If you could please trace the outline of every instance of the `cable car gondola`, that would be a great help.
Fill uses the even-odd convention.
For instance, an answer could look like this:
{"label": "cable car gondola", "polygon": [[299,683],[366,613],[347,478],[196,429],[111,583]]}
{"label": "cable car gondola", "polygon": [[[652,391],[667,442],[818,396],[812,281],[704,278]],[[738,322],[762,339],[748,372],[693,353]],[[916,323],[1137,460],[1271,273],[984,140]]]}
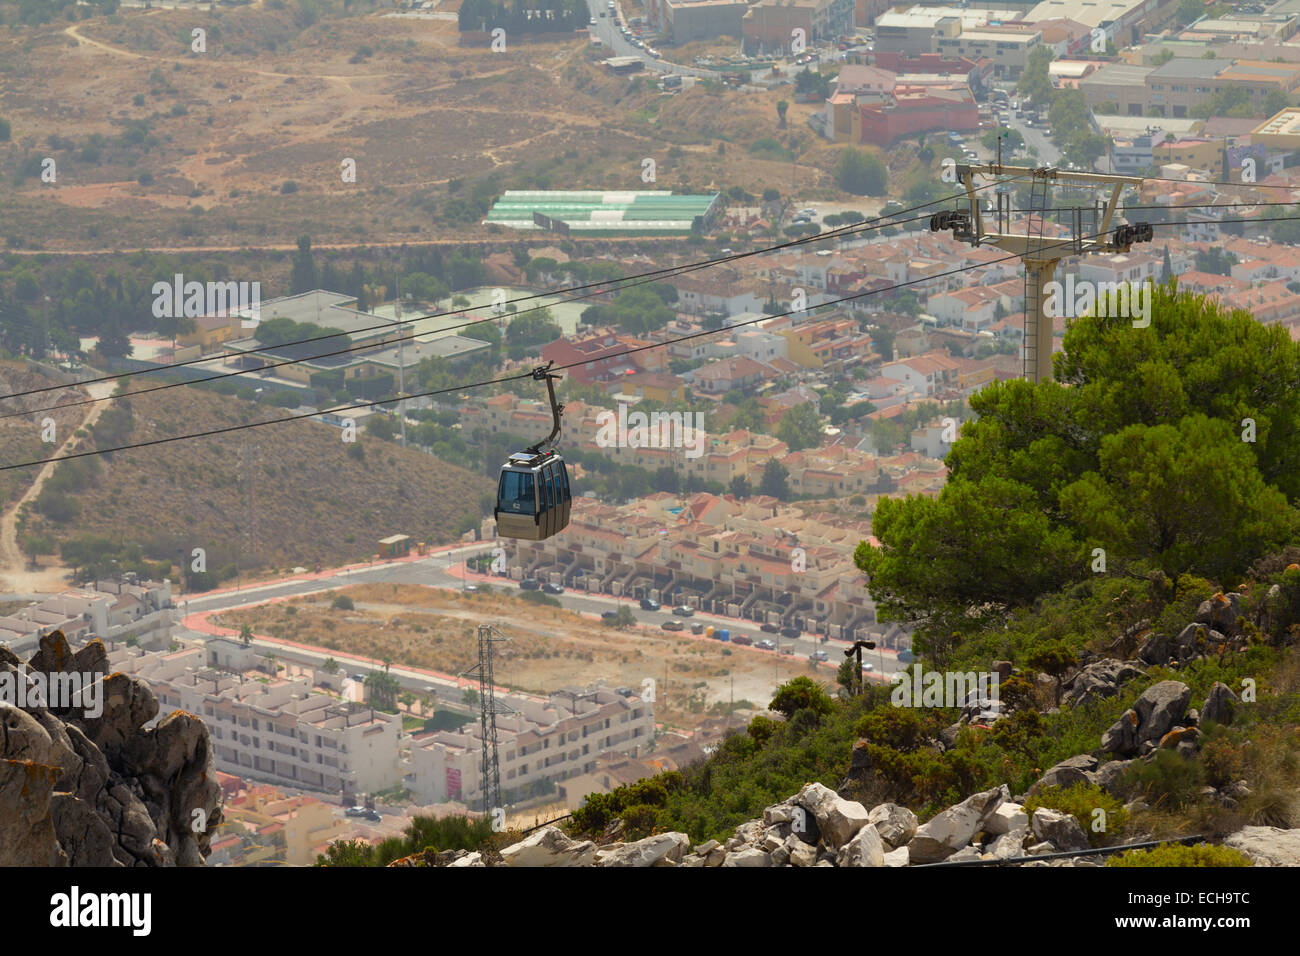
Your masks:
{"label": "cable car gondola", "polygon": [[562,531],[569,523],[572,495],[564,459],[554,451],[553,444],[559,433],[563,406],[557,403],[553,383],[560,376],[550,373],[549,364],[544,367],[537,367],[532,374],[535,380],[545,379],[554,420],[553,430],[547,438],[523,451],[512,454],[501,469],[496,506],[494,511],[499,536],[528,540],[544,540]]}

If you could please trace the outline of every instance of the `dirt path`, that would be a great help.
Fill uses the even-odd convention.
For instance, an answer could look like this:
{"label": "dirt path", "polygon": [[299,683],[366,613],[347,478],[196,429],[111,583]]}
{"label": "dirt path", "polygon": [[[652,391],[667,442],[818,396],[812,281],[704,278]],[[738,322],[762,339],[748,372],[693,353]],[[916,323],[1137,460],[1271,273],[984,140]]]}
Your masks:
{"label": "dirt path", "polygon": [[[44,484],[53,473],[57,464],[51,463],[42,467],[28,490],[0,519],[0,586],[7,592],[24,593],[58,591],[66,586],[67,568],[58,564],[32,571],[17,541],[17,517],[22,504],[36,500]],[[84,387],[91,398],[101,399],[110,396],[116,386],[115,380],[90,384]],[[95,423],[109,403],[101,401],[93,404],[79,428],[89,428]],[[50,457],[57,457],[67,453],[76,439],[74,428],[69,436]]]}

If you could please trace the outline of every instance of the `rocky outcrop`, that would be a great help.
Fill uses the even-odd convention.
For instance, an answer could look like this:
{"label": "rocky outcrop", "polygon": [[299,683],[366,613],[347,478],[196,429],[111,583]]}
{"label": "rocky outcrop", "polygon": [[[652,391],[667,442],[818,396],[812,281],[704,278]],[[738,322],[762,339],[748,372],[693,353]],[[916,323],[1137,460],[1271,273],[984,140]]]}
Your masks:
{"label": "rocky outcrop", "polygon": [[1032,785],[1028,792],[1029,797],[1036,795],[1046,788],[1053,786],[1065,788],[1078,784],[1089,782],[1088,773],[1096,769],[1098,762],[1097,758],[1087,753],[1063,760],[1051,768],[1037,781]]}
{"label": "rocky outcrop", "polygon": [[1256,866],[1300,866],[1300,829],[1282,829],[1264,826],[1247,826],[1224,839],[1224,845],[1237,849],[1253,861]]}
{"label": "rocky outcrop", "polygon": [[1118,693],[1120,685],[1127,681],[1144,674],[1142,668],[1130,662],[1107,658],[1089,664],[1063,683],[1062,703],[1079,706],[1093,700],[1114,696]]}
{"label": "rocky outcrop", "polygon": [[596,861],[596,845],[590,841],[574,841],[556,826],[548,826],[534,833],[523,840],[502,850],[501,855],[507,865],[513,867],[566,867],[590,865]]}
{"label": "rocky outcrop", "polygon": [[1131,756],[1141,752],[1144,744],[1159,742],[1169,731],[1183,726],[1191,693],[1190,688],[1181,682],[1169,680],[1160,682],[1147,689],[1121,718],[1104,733],[1101,742],[1102,750],[1118,756]]}
{"label": "rocky outcrop", "polygon": [[1069,814],[1046,808],[1038,808],[1033,814],[1031,824],[1032,833],[1041,841],[1050,842],[1056,850],[1061,852],[1083,850],[1089,847],[1087,835],[1076,819]]}
{"label": "rocky outcrop", "polygon": [[1000,788],[972,795],[963,802],[940,813],[919,828],[908,845],[910,861],[914,863],[940,862],[970,843],[978,831],[983,829],[987,820],[1008,795]]}
{"label": "rocky outcrop", "polygon": [[1231,723],[1235,707],[1238,702],[1238,697],[1229,687],[1221,682],[1216,682],[1212,687],[1204,703],[1199,712],[1199,721],[1226,724]]}
{"label": "rocky outcrop", "polygon": [[53,700],[48,707],[33,702],[22,708],[0,702],[0,865],[144,866],[201,865],[210,852],[211,835],[222,820],[222,798],[206,728],[196,716],[177,711],[151,728],[144,726],[158,715],[157,700],[145,684],[121,674],[105,675],[108,661],[102,643],[96,640],[74,653],[60,631],[42,638],[38,651],[26,664],[9,652],[0,653],[0,671],[8,671],[7,680],[29,680],[32,675],[76,674],[90,676],[103,709],[89,706],[90,693],[77,701]]}

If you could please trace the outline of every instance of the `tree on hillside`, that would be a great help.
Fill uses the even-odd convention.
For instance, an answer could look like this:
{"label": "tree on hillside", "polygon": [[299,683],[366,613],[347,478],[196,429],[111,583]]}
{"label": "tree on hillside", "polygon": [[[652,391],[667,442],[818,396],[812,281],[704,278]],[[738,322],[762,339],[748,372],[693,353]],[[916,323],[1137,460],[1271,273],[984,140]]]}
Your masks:
{"label": "tree on hillside", "polygon": [[1108,547],[1129,558],[1150,561],[1172,579],[1190,571],[1215,579],[1246,567],[1254,557],[1286,544],[1297,529],[1296,514],[1280,491],[1267,485],[1257,469],[1254,455],[1228,423],[1199,414],[1183,418],[1177,425],[1133,425],[1102,439],[1099,471],[1089,472],[1060,492],[1064,510],[1097,547]]}
{"label": "tree on hillside", "polygon": [[320,275],[311,250],[311,236],[303,235],[297,241],[297,251],[293,257],[290,278],[290,294],[299,294],[319,288]]}
{"label": "tree on hillside", "polygon": [[770,710],[780,713],[789,718],[801,710],[810,710],[819,716],[829,714],[833,708],[833,702],[818,683],[806,676],[799,676],[780,686],[768,706]]}
{"label": "tree on hillside", "polygon": [[1055,705],[1060,706],[1065,675],[1077,664],[1077,656],[1062,642],[1053,642],[1037,647],[1026,660],[1029,666],[1052,677],[1055,682]]}
{"label": "tree on hillside", "polygon": [[789,105],[788,101],[783,99],[777,101],[776,110],[778,114],[779,124],[779,128],[786,129],[786,116]]}
{"label": "tree on hillside", "polygon": [[821,419],[811,402],[804,402],[789,409],[782,417],[776,431],[776,437],[787,444],[791,451],[798,451],[820,445],[823,437]]}
{"label": "tree on hillside", "polygon": [[882,195],[886,192],[888,179],[887,169],[880,157],[873,153],[852,147],[844,147],[835,162],[834,173],[837,185],[844,191],[859,195]]}
{"label": "tree on hillside", "polygon": [[521,313],[511,320],[507,328],[505,337],[513,358],[517,353],[522,354],[529,348],[549,344],[562,336],[562,330],[553,320],[549,309],[542,309]]}
{"label": "tree on hillside", "polygon": [[783,501],[788,500],[790,493],[788,482],[789,471],[773,457],[765,465],[758,490],[758,495],[771,496]]}
{"label": "tree on hillside", "polygon": [[1227,313],[1203,298],[1159,286],[1150,304],[1150,327],[1135,329],[1129,319],[1086,316],[1072,322],[1055,363],[1056,380],[1033,384],[1017,381],[989,385],[969,400],[973,414],[946,459],[950,478],[937,497],[885,498],[873,515],[873,531],[882,546],[860,545],[854,559],[869,578],[872,594],[888,617],[963,627],[1011,608],[1031,605],[1040,595],[1093,575],[1093,547],[1105,549],[1108,574],[1145,568],[1213,576],[1240,572],[1265,548],[1293,533],[1300,480],[1300,347],[1280,328],[1263,326],[1244,312]]}

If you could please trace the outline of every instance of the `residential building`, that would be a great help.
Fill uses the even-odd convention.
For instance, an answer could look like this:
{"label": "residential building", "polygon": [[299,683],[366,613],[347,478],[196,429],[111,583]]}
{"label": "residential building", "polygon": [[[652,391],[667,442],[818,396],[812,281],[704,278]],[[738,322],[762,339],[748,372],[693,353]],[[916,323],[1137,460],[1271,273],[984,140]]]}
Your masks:
{"label": "residential building", "polygon": [[38,649],[40,638],[58,630],[72,643],[101,639],[109,646],[132,639],[144,647],[164,647],[169,645],[174,614],[170,582],[139,581],[135,574],[129,572],[120,579],[93,581],[80,588],[72,588],[0,617],[0,645],[19,655],[29,655]]}
{"label": "residential building", "polygon": [[853,32],[855,8],[855,0],[757,0],[745,11],[741,22],[744,48],[749,52],[782,53],[789,51],[795,30],[802,30],[806,43],[829,39]]}
{"label": "residential building", "polygon": [[676,45],[702,40],[714,40],[724,36],[739,40],[742,35],[742,19],[748,8],[748,4],[742,0],[653,0],[647,8],[648,16],[654,17],[651,8],[657,9],[659,29]]}
{"label": "residential building", "polygon": [[[614,753],[637,758],[646,752],[655,732],[653,700],[637,696],[623,696],[601,682],[581,688],[566,688],[541,701],[510,694],[505,700],[518,713],[497,715],[496,722],[502,799],[512,801],[531,796],[567,778],[594,771],[600,758]],[[405,785],[421,803],[442,803],[452,800],[479,807],[483,798],[481,779],[482,737],[478,722],[468,722],[458,731],[440,731],[414,735],[405,769]]]}
{"label": "residential building", "polygon": [[386,789],[401,782],[398,752],[401,722],[398,716],[315,692],[310,676],[283,678],[217,669],[209,666],[206,648],[193,647],[170,653],[147,653],[124,646],[109,653],[112,668],[145,681],[157,696],[162,715],[180,709],[201,717],[207,725],[217,770],[273,784],[332,794],[360,794]]}

